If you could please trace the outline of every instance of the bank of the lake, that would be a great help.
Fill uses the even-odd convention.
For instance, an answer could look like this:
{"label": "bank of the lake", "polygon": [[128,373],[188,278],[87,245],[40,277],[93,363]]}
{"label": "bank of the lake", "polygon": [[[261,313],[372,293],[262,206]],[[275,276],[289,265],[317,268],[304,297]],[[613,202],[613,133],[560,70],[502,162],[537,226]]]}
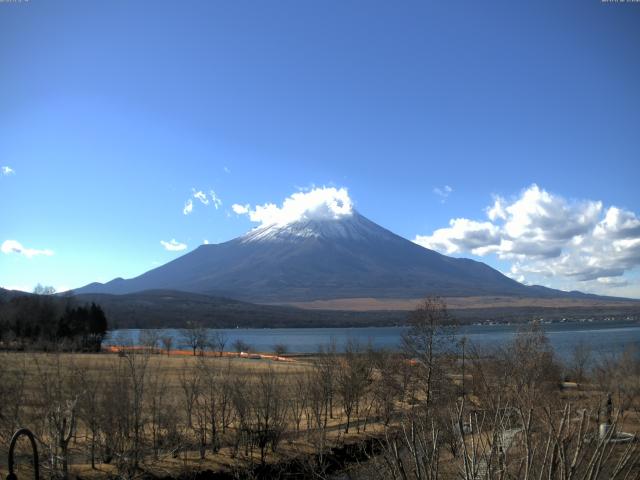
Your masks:
{"label": "bank of the lake", "polygon": [[[275,344],[286,345],[290,353],[315,353],[321,347],[334,342],[339,350],[343,348],[349,340],[356,340],[362,345],[370,344],[377,348],[395,349],[401,345],[401,339],[407,327],[363,327],[359,328],[290,328],[258,329],[218,329],[227,337],[227,349],[238,339],[251,346],[252,351],[263,352],[272,351]],[[606,322],[578,322],[556,323],[543,325],[551,344],[560,357],[568,357],[576,345],[583,343],[590,346],[595,355],[609,355],[621,352],[629,346],[636,345],[640,347],[640,322],[608,321]],[[466,337],[469,343],[479,348],[492,347],[507,343],[523,325],[471,325],[458,327],[457,338]],[[139,344],[141,330],[136,329],[112,330],[105,339],[105,345]],[[189,348],[180,329],[153,330],[161,337],[168,336],[173,338],[174,348]]]}

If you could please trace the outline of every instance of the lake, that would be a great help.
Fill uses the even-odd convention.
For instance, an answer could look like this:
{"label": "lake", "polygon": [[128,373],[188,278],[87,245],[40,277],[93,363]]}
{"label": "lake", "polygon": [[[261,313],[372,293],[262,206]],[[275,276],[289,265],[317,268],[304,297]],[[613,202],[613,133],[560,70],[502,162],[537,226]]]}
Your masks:
{"label": "lake", "polygon": [[[406,331],[406,327],[363,327],[359,328],[287,328],[265,329],[220,329],[228,339],[225,349],[230,350],[233,342],[238,339],[250,345],[254,352],[271,352],[275,344],[285,344],[291,353],[316,353],[320,346],[327,345],[334,339],[338,348],[342,350],[349,339],[356,340],[364,346],[369,343],[375,347],[393,349],[400,347],[402,334]],[[628,346],[633,345],[640,346],[640,323],[618,321],[600,322],[556,323],[543,326],[552,346],[560,357],[568,358],[576,345],[582,343],[589,345],[595,355],[608,355],[621,352]],[[521,326],[515,325],[470,325],[458,328],[458,337],[465,336],[470,343],[480,348],[503,345],[511,340]],[[138,344],[141,329],[111,330],[105,340],[105,345],[130,344]],[[174,338],[173,348],[184,349],[189,348],[184,339],[181,330],[177,329],[154,330],[161,336],[170,336]]]}

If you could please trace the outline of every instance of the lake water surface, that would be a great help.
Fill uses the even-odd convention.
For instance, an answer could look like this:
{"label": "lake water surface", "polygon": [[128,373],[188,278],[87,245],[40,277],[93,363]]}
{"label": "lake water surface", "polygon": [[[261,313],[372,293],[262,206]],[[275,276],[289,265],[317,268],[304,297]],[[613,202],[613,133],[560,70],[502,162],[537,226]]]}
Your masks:
{"label": "lake water surface", "polygon": [[[271,352],[275,344],[285,344],[291,353],[316,353],[320,346],[325,346],[334,340],[339,350],[343,348],[349,339],[356,340],[363,346],[370,344],[378,348],[396,349],[400,346],[405,327],[362,327],[358,328],[287,328],[265,329],[220,329],[228,339],[226,350],[230,350],[233,342],[239,339],[251,346],[252,351],[261,352]],[[567,358],[577,344],[584,343],[591,346],[594,355],[608,355],[621,352],[630,345],[640,346],[640,323],[613,321],[593,323],[560,323],[543,325],[551,344],[559,356]],[[479,348],[503,345],[509,342],[520,327],[516,325],[471,325],[458,328],[458,337],[466,336],[469,343]],[[106,345],[139,343],[140,329],[110,331],[105,341]],[[155,330],[161,335],[174,337],[173,348],[189,349],[180,330],[176,329]]]}

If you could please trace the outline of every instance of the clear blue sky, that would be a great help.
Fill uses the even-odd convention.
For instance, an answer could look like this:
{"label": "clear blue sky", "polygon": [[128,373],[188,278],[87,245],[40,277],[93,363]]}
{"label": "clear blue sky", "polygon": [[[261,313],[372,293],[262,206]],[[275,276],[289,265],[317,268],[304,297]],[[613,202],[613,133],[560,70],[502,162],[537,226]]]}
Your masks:
{"label": "clear blue sky", "polygon": [[[0,4],[0,166],[9,168],[0,172],[0,243],[9,241],[0,255],[0,286],[30,289],[38,282],[64,288],[136,275],[209,241],[213,243],[233,238],[255,225],[232,211],[232,204],[280,203],[297,190],[315,185],[346,187],[359,212],[406,238],[432,237],[428,244],[455,255],[473,256],[528,282],[640,297],[640,231],[634,230],[640,209],[640,4],[606,4],[596,0],[515,2],[511,1],[409,2],[339,1],[73,1],[32,0]],[[535,185],[576,219],[587,202],[602,202],[593,224],[603,222],[610,207],[617,207],[628,221],[626,233],[602,237],[607,245],[622,237],[623,258],[598,278],[565,268],[560,276],[541,275],[536,269],[554,268],[562,255],[541,257],[503,247],[489,252],[465,250],[467,230],[453,248],[431,236],[457,218],[488,223],[486,211],[497,195],[513,206]],[[215,192],[223,204],[217,209],[192,198],[194,191]],[[165,250],[160,240],[187,244],[186,251]],[[572,261],[583,255],[574,236],[561,239],[574,244]],[[196,203],[188,216],[182,212],[189,197]],[[593,262],[605,261],[604,242]]]}

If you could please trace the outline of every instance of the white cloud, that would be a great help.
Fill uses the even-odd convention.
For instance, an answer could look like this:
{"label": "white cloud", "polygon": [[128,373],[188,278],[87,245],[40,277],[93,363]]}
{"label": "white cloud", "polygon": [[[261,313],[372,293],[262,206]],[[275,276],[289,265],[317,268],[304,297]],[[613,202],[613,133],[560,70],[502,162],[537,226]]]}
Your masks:
{"label": "white cloud", "polygon": [[241,215],[248,214],[250,209],[250,205],[248,204],[243,205],[239,204],[233,204],[231,208],[236,214]]}
{"label": "white cloud", "polygon": [[424,236],[418,235],[413,241],[428,248],[444,252],[450,254],[484,248],[495,243],[499,237],[499,228],[489,222],[478,222],[462,218],[458,218],[450,220],[450,227],[439,229],[434,232],[431,236]]}
{"label": "white cloud", "polygon": [[210,190],[209,194],[210,194],[212,204],[213,204],[216,210],[217,210],[222,206],[222,202],[221,200],[213,190]]}
{"label": "white cloud", "polygon": [[204,238],[203,244],[206,245],[210,244],[209,240],[205,239]]}
{"label": "white cloud", "polygon": [[296,192],[284,200],[281,206],[270,203],[255,206],[252,210],[248,205],[244,206],[236,204],[232,207],[237,214],[247,214],[252,222],[258,223],[262,226],[273,225],[284,225],[305,219],[338,219],[342,217],[353,215],[353,203],[349,196],[346,188],[318,187],[305,192]]}
{"label": "white cloud", "polygon": [[506,201],[500,197],[496,197],[494,201],[494,206],[486,208],[487,215],[492,222],[498,219],[506,220],[506,213],[504,205]]}
{"label": "white cloud", "polygon": [[208,194],[201,190],[196,190],[194,187],[192,190],[192,197],[187,200],[183,209],[183,213],[187,215],[193,212],[194,206],[193,199],[197,200],[203,205],[207,205],[211,204],[217,210],[222,206],[223,202],[214,190],[210,190]]}
{"label": "white cloud", "polygon": [[160,241],[161,245],[168,251],[181,251],[186,249],[187,245],[183,243],[178,242],[174,239],[172,239],[172,240],[168,242],[163,240]]}
{"label": "white cloud", "polygon": [[558,242],[563,243],[577,235],[591,231],[600,217],[602,209],[602,202],[587,201],[570,203],[560,196],[550,194],[535,184],[523,191],[518,200],[505,207],[504,230],[510,239],[516,239],[530,243],[551,243]]}
{"label": "white cloud", "polygon": [[209,204],[209,200],[206,194],[202,191],[196,191],[194,190],[193,196],[194,198],[199,200],[202,204],[207,205]]}
{"label": "white cloud", "polygon": [[448,186],[450,185],[445,185],[444,187],[440,188],[441,187],[436,187],[433,189],[433,193],[437,195],[440,199],[441,203],[444,203],[449,196],[453,191],[452,187]]}
{"label": "white cloud", "polygon": [[640,237],[640,221],[634,213],[622,210],[616,207],[612,207],[608,209],[604,218],[596,227],[594,234],[599,237],[625,238],[634,237]]}
{"label": "white cloud", "polygon": [[193,201],[190,199],[188,199],[185,203],[183,210],[183,214],[185,215],[189,215],[193,210]]}
{"label": "white cloud", "polygon": [[224,172],[228,174],[231,173],[230,169],[226,166],[224,166],[223,169]]}
{"label": "white cloud", "polygon": [[622,287],[626,286],[630,283],[629,282],[625,280],[613,278],[611,277],[601,277],[596,279],[598,282],[611,287]]}
{"label": "white cloud", "polygon": [[5,240],[0,247],[0,251],[5,254],[19,254],[29,258],[40,255],[45,256],[50,256],[54,255],[54,251],[47,249],[34,249],[25,247],[16,240]]}
{"label": "white cloud", "polygon": [[10,175],[15,174],[15,172],[11,167],[7,166],[2,166],[3,167],[0,167],[1,174],[7,176]]}
{"label": "white cloud", "polygon": [[430,235],[417,235],[414,240],[417,244],[449,254],[468,252],[480,256],[495,254],[499,259],[511,262],[510,276],[517,279],[562,278],[571,282],[588,282],[595,287],[602,286],[621,286],[626,284],[622,276],[640,265],[640,220],[634,212],[612,206],[605,209],[601,201],[570,201],[559,195],[550,193],[534,184],[525,190],[516,198],[510,201],[496,196],[493,205],[484,209],[489,221],[476,221],[463,218],[451,219],[449,227],[436,230]]}

